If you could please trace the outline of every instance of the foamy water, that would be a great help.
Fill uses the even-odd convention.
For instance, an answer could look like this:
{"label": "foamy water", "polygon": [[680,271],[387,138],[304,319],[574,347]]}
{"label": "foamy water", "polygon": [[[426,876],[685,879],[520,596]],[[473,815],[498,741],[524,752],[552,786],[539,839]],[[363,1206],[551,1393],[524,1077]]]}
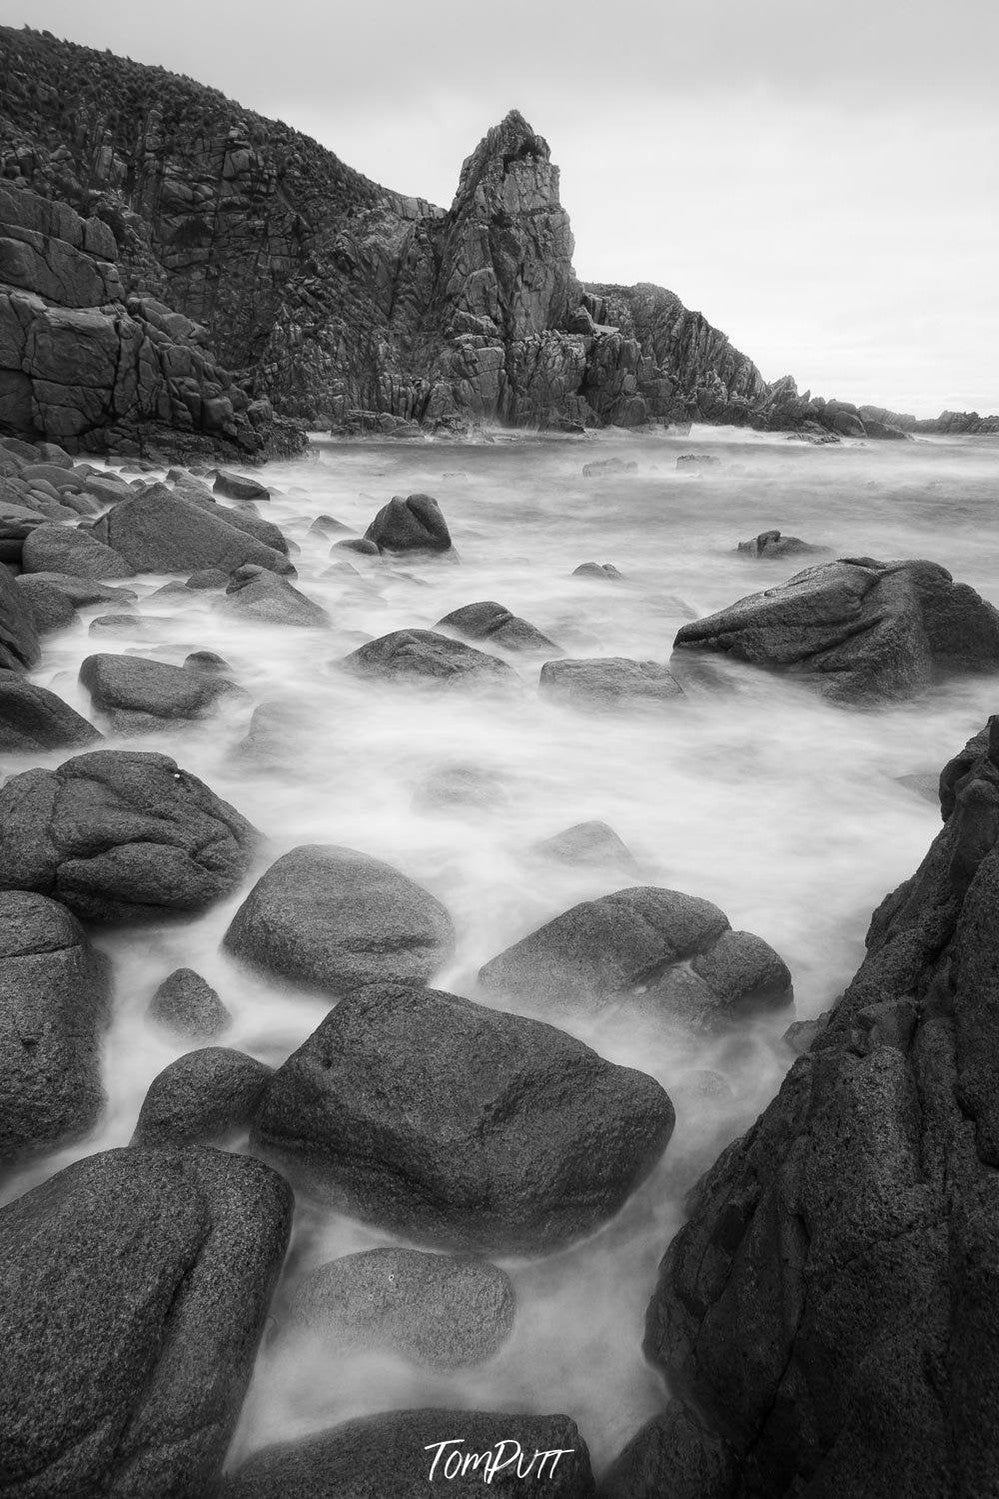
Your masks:
{"label": "foamy water", "polygon": [[[429,628],[459,605],[492,598],[528,619],[572,655],[666,660],[679,625],[789,576],[797,565],[738,557],[735,543],[773,526],[831,549],[829,556],[930,557],[999,603],[998,444],[988,439],[815,447],[767,437],[696,428],[690,437],[443,444],[317,444],[307,459],[266,469],[274,499],[258,508],[296,544],[297,586],[331,613],[331,630],[310,631],[225,618],[212,594],[154,597],[166,578],[141,579],[139,616],[154,619],[152,635],[88,636],[88,622],[114,605],[85,609],[75,627],[49,639],[35,679],[89,713],[88,697],[76,680],[82,658],[96,651],[128,651],[180,664],[192,649],[219,651],[250,698],[222,718],[118,743],[168,752],[246,815],[269,838],[259,868],[299,842],[343,843],[387,860],[440,897],[456,923],[458,951],[436,986],[475,997],[475,971],[486,960],[570,904],[638,882],[665,885],[716,901],[736,927],[760,933],[783,955],[794,976],[798,1018],[827,1009],[857,968],[872,907],[916,866],[940,822],[937,808],[898,777],[932,776],[999,705],[999,682],[975,679],[937,690],[923,702],[871,712],[832,708],[804,688],[746,668],[725,666],[732,690],[630,712],[584,713],[538,700],[538,660],[510,657],[524,690],[506,696],[394,687],[344,676],[335,663],[364,640],[403,627]],[[723,1144],[747,1127],[777,1089],[792,1057],[778,1039],[792,1014],[724,1040],[686,1040],[619,1011],[597,1021],[585,1014],[552,1017],[612,1059],[654,1073],[677,1105],[677,1130],[659,1169],[606,1230],[568,1252],[535,1261],[501,1261],[516,1281],[519,1311],[511,1340],[490,1363],[452,1377],[423,1374],[388,1356],[337,1356],[272,1336],[265,1340],[233,1454],[363,1413],[417,1403],[566,1412],[576,1419],[600,1465],[663,1403],[663,1385],[641,1357],[642,1322],[658,1259],[682,1218],[682,1195]],[[90,1138],[20,1173],[7,1189],[11,1197],[76,1157],[129,1141],[148,1082],[188,1047],[145,1022],[151,991],[177,965],[193,966],[216,987],[235,1018],[223,1041],[276,1066],[309,1035],[328,1004],[245,970],[219,947],[240,895],[197,920],[98,935],[116,963],[115,1019],[106,1044],[107,1113]],[[422,491],[439,498],[461,560],[387,561],[338,552],[308,526],[324,512],[361,532],[387,498]],[[531,854],[537,840],[590,818],[608,821],[640,860],[640,876],[558,867]],[[351,1250],[399,1240],[301,1199],[286,1277]],[[256,761],[239,750],[253,705],[277,699],[291,704],[293,728],[276,760]],[[474,771],[484,791],[476,805],[447,805],[427,789],[457,769]],[[638,472],[583,479],[582,464],[611,455],[638,461]],[[581,561],[613,562],[625,577],[619,585],[570,576]],[[677,472],[676,455],[694,451],[723,458],[710,476]],[[724,1077],[729,1090],[701,1086],[705,1069]],[[66,758],[7,760],[7,771]]]}

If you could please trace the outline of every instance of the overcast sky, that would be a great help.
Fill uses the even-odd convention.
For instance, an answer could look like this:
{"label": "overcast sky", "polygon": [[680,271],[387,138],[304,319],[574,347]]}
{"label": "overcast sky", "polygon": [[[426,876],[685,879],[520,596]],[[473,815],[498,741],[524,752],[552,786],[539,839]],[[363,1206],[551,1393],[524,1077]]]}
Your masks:
{"label": "overcast sky", "polygon": [[85,0],[0,0],[0,17],[190,74],[256,110],[304,129],[365,174],[397,190],[449,204],[461,163],[488,126],[517,106],[551,145],[576,237],[576,272],[584,279],[659,282],[701,311],[757,362],[767,379],[793,372],[801,389],[928,414],[948,408],[999,411],[999,0],[751,0],[573,0],[419,0],[268,0]]}

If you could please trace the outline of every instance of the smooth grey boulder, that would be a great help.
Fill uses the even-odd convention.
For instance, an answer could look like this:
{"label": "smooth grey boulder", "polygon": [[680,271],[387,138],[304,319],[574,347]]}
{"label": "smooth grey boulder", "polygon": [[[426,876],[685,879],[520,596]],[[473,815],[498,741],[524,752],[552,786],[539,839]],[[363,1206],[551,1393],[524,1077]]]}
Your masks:
{"label": "smooth grey boulder", "polygon": [[[430,1499],[442,1492],[456,1499],[471,1499],[485,1492],[506,1499],[593,1499],[596,1495],[587,1447],[575,1423],[566,1416],[421,1408],[363,1417],[308,1437],[262,1448],[224,1480],[218,1499],[377,1499]],[[489,1467],[489,1458],[503,1442],[507,1443]]]}
{"label": "smooth grey boulder", "polygon": [[159,984],[151,999],[148,1013],[153,1020],[178,1035],[194,1039],[213,1039],[222,1033],[231,1022],[230,1013],[215,990],[194,970],[183,967],[175,970]]}
{"label": "smooth grey boulder", "polygon": [[70,758],[54,771],[34,769],[12,777],[0,788],[0,889],[33,890],[59,900],[84,921],[113,922],[201,910],[236,890],[247,872],[259,838],[250,824],[199,780],[163,754],[100,750]]}
{"label": "smooth grey boulder", "polygon": [[946,569],[927,561],[882,562],[863,558],[845,559],[807,569],[782,584],[750,596],[709,617],[683,626],[674,640],[675,651],[719,651],[749,663],[803,677],[834,701],[862,704],[907,699],[921,693],[941,678],[968,673],[999,672],[999,612],[967,585],[955,584]]}
{"label": "smooth grey boulder", "polygon": [[131,1145],[180,1147],[226,1140],[249,1127],[272,1069],[244,1053],[226,1047],[208,1047],[185,1054],[171,1063],[155,1077],[147,1090],[132,1139]]}
{"label": "smooth grey boulder", "polygon": [[352,537],[332,543],[329,556],[333,557],[336,552],[344,550],[367,556],[380,556],[379,549],[375,543],[365,538]]}
{"label": "smooth grey boulder", "polygon": [[93,536],[119,552],[136,572],[182,572],[187,574],[210,566],[228,573],[247,563],[285,574],[294,570],[286,556],[227,522],[222,507],[201,504],[162,485],[157,485],[117,505],[94,525]]}
{"label": "smooth grey boulder", "polygon": [[84,658],[78,678],[91,695],[93,706],[113,732],[124,735],[155,732],[174,720],[198,720],[209,716],[223,701],[247,697],[243,690],[227,679],[132,655],[98,654]]}
{"label": "smooth grey boulder", "polygon": [[136,570],[116,549],[107,544],[105,537],[93,530],[54,524],[46,524],[33,529],[25,539],[22,551],[22,567],[26,573],[60,573],[92,580],[131,578]]}
{"label": "smooth grey boulder", "polygon": [[651,1076],[611,1064],[573,1037],[539,1021],[485,1007],[454,995],[407,985],[368,985],[349,992],[268,1083],[252,1134],[257,1147],[338,1207],[410,1239],[488,1254],[548,1252],[592,1231],[612,1216],[658,1161],[672,1133],[675,1113],[665,1092]]}
{"label": "smooth grey boulder", "polygon": [[0,891],[0,1160],[9,1161],[63,1144],[84,1134],[96,1121],[103,1102],[101,1079],[101,1036],[109,1018],[109,964],[92,949],[81,925],[63,906],[36,893]]}
{"label": "smooth grey boulder", "polygon": [[6,1292],[0,1310],[0,1424],[5,1434],[0,1460],[0,1489],[27,1497],[108,1495],[113,1499],[193,1499],[213,1492],[242,1403],[290,1230],[293,1197],[286,1183],[264,1164],[249,1158],[195,1147],[179,1153],[126,1147],[79,1160],[0,1210],[0,1258]]}
{"label": "smooth grey boulder", "polygon": [[34,615],[26,598],[18,588],[13,577],[6,567],[0,564],[0,669],[22,672],[34,666],[40,657],[41,651]]}
{"label": "smooth grey boulder", "polygon": [[575,567],[572,576],[578,576],[586,578],[592,578],[598,581],[622,581],[622,575],[614,565],[609,563],[599,564],[595,562],[587,562]]}
{"label": "smooth grey boulder", "polygon": [[304,845],[280,857],[257,882],[237,912],[224,938],[224,945],[243,960],[291,982],[339,996],[359,985],[388,982],[425,983],[447,963],[454,948],[454,930],[446,909],[431,894],[386,863],[352,849],[331,845]]}
{"label": "smooth grey boulder", "polygon": [[451,630],[469,640],[484,640],[512,651],[558,651],[559,647],[529,622],[514,615],[502,605],[491,600],[468,605],[451,612],[439,621],[436,628]]}
{"label": "smooth grey boulder", "polygon": [[510,1276],[487,1261],[474,1256],[452,1256],[407,1249],[385,1247],[351,1254],[319,1266],[296,1284],[288,1306],[289,1324],[306,1328],[344,1347],[385,1347],[416,1364],[443,1370],[478,1364],[492,1357],[510,1334],[517,1302]]}
{"label": "smooth grey boulder", "polygon": [[425,551],[441,553],[449,551],[452,545],[449,529],[436,499],[426,494],[414,494],[407,497],[395,496],[380,509],[364,535],[364,539],[375,544],[379,551],[398,552]]}
{"label": "smooth grey boulder", "polygon": [[0,669],[0,751],[9,753],[46,752],[52,749],[81,747],[100,741],[102,736],[98,730],[54,693],[27,681],[19,673]]}
{"label": "smooth grey boulder", "polygon": [[270,501],[270,490],[257,480],[223,470],[217,470],[213,486],[214,493],[240,501]]}
{"label": "smooth grey boulder", "polygon": [[593,820],[574,825],[534,845],[534,852],[545,858],[569,865],[584,866],[610,866],[625,869],[638,870],[637,862],[625,843],[609,825],[601,821]]}
{"label": "smooth grey boulder", "polygon": [[573,706],[613,708],[644,701],[663,702],[683,696],[683,689],[665,665],[651,661],[639,661],[617,657],[568,659],[546,662],[540,671],[539,692],[546,698]]}
{"label": "smooth grey boulder", "polygon": [[785,535],[780,530],[774,529],[759,534],[754,538],[737,544],[737,552],[754,558],[779,559],[789,556],[812,554],[828,551],[828,548],[807,543],[799,537]]}
{"label": "smooth grey boulder", "polygon": [[186,657],[183,664],[184,668],[188,670],[214,673],[233,670],[231,664],[218,653],[207,650],[200,650],[191,653]]}
{"label": "smooth grey boulder", "polygon": [[695,1029],[709,1029],[755,1011],[791,1004],[793,993],[789,970],[772,948],[753,934],[732,932],[726,915],[712,903],[674,890],[639,886],[578,904],[554,918],[488,962],[479,970],[479,984],[486,993],[513,1001],[597,1010],[625,1001],[655,1015]]}
{"label": "smooth grey boulder", "polygon": [[244,617],[263,621],[310,628],[325,628],[331,623],[327,611],[272,571],[252,565],[246,565],[237,569],[229,581],[221,606],[228,612]]}
{"label": "smooth grey boulder", "polygon": [[430,681],[450,686],[475,685],[511,687],[519,680],[507,663],[463,643],[432,631],[415,629],[396,631],[365,644],[343,658],[341,665],[353,674],[416,683]]}

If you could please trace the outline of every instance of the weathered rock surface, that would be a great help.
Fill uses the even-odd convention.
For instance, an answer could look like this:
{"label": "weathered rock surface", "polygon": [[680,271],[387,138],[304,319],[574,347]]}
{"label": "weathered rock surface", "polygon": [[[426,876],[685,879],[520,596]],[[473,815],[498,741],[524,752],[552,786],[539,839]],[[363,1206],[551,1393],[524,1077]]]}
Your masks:
{"label": "weathered rock surface", "polygon": [[325,628],[331,621],[326,610],[295,588],[284,578],[280,578],[267,568],[245,564],[235,571],[228,585],[223,607],[228,611],[247,618],[308,628]]}
{"label": "weathered rock surface", "polygon": [[586,708],[598,707],[611,708],[642,702],[664,702],[683,696],[683,689],[665,665],[651,661],[635,661],[621,656],[583,659],[568,659],[546,662],[540,671],[539,692],[548,699]]}
{"label": "weathered rock surface", "polygon": [[201,910],[237,889],[250,864],[257,836],[245,819],[201,782],[165,755],[99,749],[67,760],[56,770],[30,770],[10,778],[0,789],[0,890],[33,890],[61,901],[83,920],[106,922]]}
{"label": "weathered rock surface", "polygon": [[40,644],[33,614],[26,598],[18,589],[11,574],[5,566],[0,565],[0,669],[22,672],[37,664],[40,654]]}
{"label": "weathered rock surface", "polygon": [[709,1029],[758,1010],[787,1005],[793,999],[790,971],[771,947],[753,934],[732,931],[724,913],[712,903],[674,890],[639,886],[573,906],[482,966],[479,983],[488,994],[538,1005],[600,1009],[623,1001],[694,1029]]}
{"label": "weathered rock surface", "polygon": [[131,1142],[133,1146],[179,1147],[223,1141],[248,1129],[273,1069],[245,1054],[226,1047],[207,1047],[179,1057],[154,1078],[147,1091]]}
{"label": "weathered rock surface", "polygon": [[96,1120],[103,1101],[101,1083],[101,1036],[109,1015],[108,961],[93,951],[81,926],[64,907],[38,894],[7,890],[0,893],[0,1160],[7,1161],[56,1146],[83,1134]]}
{"label": "weathered rock surface", "polygon": [[117,551],[92,531],[67,526],[46,524],[36,528],[26,537],[22,551],[22,565],[26,573],[61,573],[92,580],[131,578],[137,570]]}
{"label": "weathered rock surface", "polygon": [[298,984],[341,996],[359,985],[388,982],[425,983],[449,961],[455,937],[449,914],[437,899],[389,865],[355,850],[331,845],[305,845],[281,857],[259,879],[236,914],[224,938],[225,945],[244,961]]}
{"label": "weathered rock surface", "polygon": [[447,629],[469,640],[486,641],[512,651],[558,651],[559,647],[529,622],[515,615],[502,605],[493,601],[485,601],[467,605],[453,611],[438,621],[436,629]]}
{"label": "weathered rock surface", "polygon": [[572,1036],[537,1021],[485,1007],[443,992],[402,986],[370,986],[347,994],[268,1084],[253,1132],[257,1144],[347,1211],[411,1238],[484,1253],[544,1253],[593,1230],[613,1215],[656,1162],[670,1139],[675,1114],[667,1095],[652,1077],[610,1064]]}
{"label": "weathered rock surface", "polygon": [[194,970],[183,967],[175,970],[159,984],[150,1001],[149,1012],[150,1018],[175,1033],[193,1039],[213,1039],[222,1033],[230,1023],[232,1017],[216,991]]}
{"label": "weathered rock surface", "polygon": [[450,551],[452,544],[449,530],[437,499],[425,494],[412,494],[407,497],[395,496],[377,514],[364,535],[364,539],[374,543],[379,551],[396,552],[426,551],[440,553]]}
{"label": "weathered rock surface", "polygon": [[508,664],[493,656],[433,631],[414,629],[396,631],[363,645],[343,659],[342,666],[353,674],[413,683],[432,682],[448,686],[477,686],[509,688],[516,684],[517,678]]}
{"label": "weathered rock surface", "polygon": [[210,567],[230,573],[244,564],[253,564],[280,574],[294,570],[287,556],[227,522],[228,511],[214,504],[206,507],[164,485],[156,485],[112,508],[94,527],[92,535],[123,557],[134,572],[189,572]]}
{"label": "weathered rock surface", "polygon": [[18,673],[0,669],[0,752],[22,753],[83,746],[99,741],[102,737],[99,731],[53,692],[24,680]]}
{"label": "weathered rock surface", "polygon": [[285,1181],[256,1160],[209,1150],[167,1151],[122,1148],[80,1160],[0,1210],[0,1249],[6,1292],[0,1317],[0,1405],[5,1438],[0,1459],[0,1484],[6,1492],[32,1499],[71,1494],[170,1499],[211,1493],[233,1431],[289,1235],[293,1199]]}
{"label": "weathered rock surface", "polygon": [[845,703],[903,700],[923,692],[937,680],[959,674],[999,671],[999,612],[967,585],[954,583],[949,571],[927,561],[881,563],[869,558],[845,559],[805,570],[782,584],[749,596],[712,616],[684,625],[675,637],[675,649],[718,651],[750,663],[806,677],[826,696]]}
{"label": "weathered rock surface", "polygon": [[505,1273],[487,1261],[470,1256],[451,1256],[397,1248],[378,1248],[337,1258],[308,1273],[296,1286],[289,1305],[289,1321],[348,1347],[386,1347],[417,1364],[444,1369],[479,1364],[492,1356],[507,1338],[513,1324],[516,1302],[513,1284]]}
{"label": "weathered rock surface", "polygon": [[90,693],[94,708],[114,733],[125,735],[153,732],[176,720],[195,720],[207,717],[226,699],[246,697],[241,688],[222,677],[195,672],[165,663],[130,655],[98,654],[84,658],[78,678]]}
{"label": "weathered rock surface", "polygon": [[40,637],[68,627],[76,621],[76,609],[63,591],[43,580],[38,582],[38,575],[22,573],[16,580],[18,590],[27,601],[37,631]]}

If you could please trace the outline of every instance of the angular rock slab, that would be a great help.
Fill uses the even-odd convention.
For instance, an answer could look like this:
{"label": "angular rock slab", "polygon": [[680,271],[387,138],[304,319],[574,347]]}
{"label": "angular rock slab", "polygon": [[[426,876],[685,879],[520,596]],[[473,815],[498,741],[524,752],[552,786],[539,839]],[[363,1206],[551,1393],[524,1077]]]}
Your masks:
{"label": "angular rock slab", "polygon": [[682,626],[674,641],[676,651],[703,650],[727,653],[739,660],[808,678],[822,694],[836,701],[863,703],[904,700],[922,692],[940,678],[964,673],[999,672],[999,612],[967,585],[955,584],[947,570],[929,561],[878,562],[871,558],[845,559],[807,569],[780,585],[744,598],[716,614]]}
{"label": "angular rock slab", "polygon": [[104,749],[73,757],[55,770],[31,770],[10,778],[0,789],[0,890],[33,890],[58,900],[83,920],[109,923],[201,910],[236,890],[249,868],[258,836],[249,823],[198,779],[164,755]]}
{"label": "angular rock slab", "polygon": [[643,701],[663,702],[683,696],[683,689],[667,667],[654,661],[639,661],[618,657],[568,659],[546,662],[540,672],[539,689],[542,696],[575,706],[613,708]]}
{"label": "angular rock slab", "polygon": [[289,1305],[289,1320],[345,1347],[379,1347],[391,1349],[416,1364],[445,1370],[482,1363],[493,1355],[509,1335],[517,1304],[512,1281],[501,1269],[477,1257],[440,1255],[411,1249],[377,1248],[334,1259],[309,1273],[296,1286]]}
{"label": "angular rock slab", "polygon": [[[363,1417],[298,1441],[262,1448],[224,1482],[218,1499],[377,1499],[432,1499],[441,1493],[461,1499],[488,1493],[504,1499],[593,1499],[596,1493],[587,1448],[574,1422],[565,1416],[424,1408]],[[431,1480],[431,1464],[438,1460]],[[500,1442],[509,1444],[497,1453]]]}
{"label": "angular rock slab", "polygon": [[280,1176],[258,1161],[210,1150],[164,1151],[124,1148],[81,1159],[0,1211],[0,1260],[4,1264],[5,1296],[0,1315],[0,1423],[5,1434],[0,1460],[0,1489],[24,1499],[100,1494],[125,1499],[179,1499],[212,1493],[242,1402],[291,1227],[292,1193]]}
{"label": "angular rock slab", "polygon": [[485,640],[511,651],[558,651],[559,647],[528,621],[514,615],[504,606],[493,601],[483,601],[464,606],[448,614],[438,622],[437,629],[449,629],[469,640]]}
{"label": "angular rock slab", "polygon": [[391,982],[424,984],[446,964],[454,949],[454,931],[449,914],[436,898],[386,863],[358,851],[333,845],[302,845],[277,860],[257,882],[237,912],[225,936],[223,944],[243,960],[291,982],[339,996],[360,985]]}
{"label": "angular rock slab", "polygon": [[0,669],[0,752],[24,753],[62,748],[80,747],[100,741],[103,737],[97,729],[54,693],[27,681],[19,673]]}
{"label": "angular rock slab", "polygon": [[96,1120],[103,1102],[101,1079],[101,1036],[109,1016],[109,973],[107,961],[93,950],[82,927],[64,907],[38,894],[5,890],[0,893],[0,1160],[13,1160],[81,1136]]}
{"label": "angular rock slab", "polygon": [[400,552],[419,551],[448,552],[452,545],[449,529],[436,499],[426,494],[414,494],[407,497],[395,496],[377,514],[364,535],[364,539],[375,544],[379,551]]}
{"label": "angular rock slab", "polygon": [[420,683],[430,681],[449,686],[460,685],[513,686],[518,680],[508,664],[475,648],[432,631],[414,629],[396,631],[363,645],[343,659],[341,666],[353,674],[406,682]]}
{"label": "angular rock slab", "polygon": [[209,716],[225,698],[246,698],[244,691],[230,681],[150,659],[130,655],[102,653],[84,658],[78,678],[90,693],[93,705],[113,732],[125,735],[156,732],[175,720],[198,720]]}
{"label": "angular rock slab", "polygon": [[572,1036],[538,1021],[492,1009],[440,991],[374,985],[344,997],[301,1048],[277,1071],[265,1092],[252,1135],[260,1149],[292,1167],[315,1189],[355,1215],[415,1240],[483,1253],[545,1253],[594,1230],[614,1215],[662,1154],[673,1130],[674,1112],[668,1096],[652,1077],[608,1062]]}

